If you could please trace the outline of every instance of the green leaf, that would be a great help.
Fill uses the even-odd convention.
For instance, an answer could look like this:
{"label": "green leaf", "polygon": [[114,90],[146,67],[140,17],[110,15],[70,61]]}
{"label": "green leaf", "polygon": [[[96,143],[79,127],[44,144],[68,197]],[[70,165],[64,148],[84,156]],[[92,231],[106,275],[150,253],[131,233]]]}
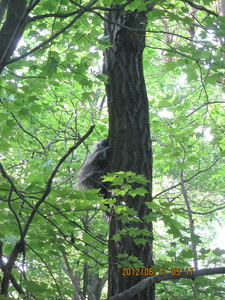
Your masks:
{"label": "green leaf", "polygon": [[145,189],[143,188],[137,188],[135,189],[130,191],[129,194],[133,197],[137,196],[135,195],[143,196],[147,193],[149,192]]}

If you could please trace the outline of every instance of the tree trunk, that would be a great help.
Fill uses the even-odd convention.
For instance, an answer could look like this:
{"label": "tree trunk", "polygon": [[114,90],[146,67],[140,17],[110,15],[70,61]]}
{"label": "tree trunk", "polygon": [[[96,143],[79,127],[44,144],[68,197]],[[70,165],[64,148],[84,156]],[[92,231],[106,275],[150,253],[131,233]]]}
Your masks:
{"label": "tree trunk", "polygon": [[6,4],[5,1],[1,1],[0,6],[1,11],[0,14],[0,22],[3,18],[4,13],[7,9],[6,17],[0,31],[0,74],[5,66],[8,60],[11,56],[16,48],[19,41],[23,34],[25,27],[27,18],[26,11],[26,0],[8,0]]}
{"label": "tree trunk", "polygon": [[[142,197],[138,196],[134,197],[127,197],[126,200],[118,196],[116,205],[121,204],[123,200],[129,208],[133,208],[136,212],[141,222],[122,222],[116,213],[113,214],[110,225],[109,248],[109,285],[108,296],[114,296],[137,284],[144,276],[122,276],[121,271],[123,260],[117,258],[118,254],[125,254],[138,257],[144,268],[148,268],[153,265],[152,254],[152,224],[145,219],[151,212],[144,203],[151,201],[152,179],[152,157],[150,139],[149,108],[144,78],[142,61],[145,44],[146,12],[128,11],[118,9],[108,13],[106,17],[109,21],[105,23],[105,36],[109,36],[109,39],[112,46],[105,51],[104,62],[104,71],[108,76],[108,83],[106,87],[109,115],[109,145],[111,149],[111,155],[107,172],[126,171],[132,171],[136,173],[145,175],[149,181],[147,188],[149,193]],[[123,229],[133,227],[140,230],[140,238],[147,239],[144,245],[135,243],[132,237],[127,234],[122,236],[121,240],[117,242],[112,239],[114,235]],[[151,287],[142,293],[129,299],[137,299],[154,300],[154,287]],[[142,234],[143,230],[148,230],[151,236],[147,237]]]}

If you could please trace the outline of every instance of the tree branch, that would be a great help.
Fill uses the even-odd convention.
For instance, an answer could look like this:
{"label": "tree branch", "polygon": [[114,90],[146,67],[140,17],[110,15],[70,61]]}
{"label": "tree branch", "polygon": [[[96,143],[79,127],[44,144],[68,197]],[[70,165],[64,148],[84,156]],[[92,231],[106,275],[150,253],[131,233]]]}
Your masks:
{"label": "tree branch", "polygon": [[13,113],[11,113],[12,117],[13,117],[17,124],[22,130],[24,132],[30,136],[38,142],[38,144],[40,144],[44,152],[44,154],[46,150],[44,146],[40,140],[33,134],[32,134],[29,132],[24,128],[23,127],[20,123],[16,117]]}
{"label": "tree branch", "polygon": [[149,277],[146,278],[142,280],[137,284],[129,289],[115,296],[110,297],[106,300],[124,300],[129,299],[140,293],[151,286],[152,285],[159,282],[178,279],[185,278],[194,280],[197,277],[206,275],[225,274],[225,267],[221,267],[223,268],[201,269],[203,270],[194,271],[191,275],[187,275],[186,272],[181,272],[180,275],[174,275],[170,274],[166,275],[157,275]]}
{"label": "tree branch", "polygon": [[1,39],[0,48],[0,73],[1,73],[5,66],[8,59],[10,58],[14,51],[17,45],[19,40],[22,35],[26,25],[27,16],[26,5],[26,1],[24,0],[20,0],[16,1],[8,0],[8,8],[7,12],[6,19],[0,31],[0,41]]}
{"label": "tree branch", "polygon": [[10,60],[5,63],[5,66],[21,59],[24,58],[29,55],[42,48],[64,32],[74,24],[84,13],[89,10],[91,6],[95,4],[98,0],[94,0],[94,1],[88,4],[87,6],[80,10],[76,17],[67,25],[47,39],[34,48],[18,57],[15,58]]}
{"label": "tree branch", "polygon": [[[66,159],[92,132],[95,126],[91,126],[87,133],[81,138],[79,140],[75,145],[70,148],[67,152],[59,161],[52,173],[47,183],[46,189],[43,195],[34,207],[22,233],[21,232],[21,237],[19,241],[15,246],[10,256],[6,265],[2,264],[1,259],[0,262],[1,268],[4,273],[2,280],[1,289],[1,293],[6,295],[8,290],[9,280],[10,280],[15,288],[19,293],[23,294],[24,292],[20,287],[11,273],[14,264],[19,254],[19,253],[23,252],[24,248],[24,239],[27,233],[33,219],[38,210],[39,207],[44,201],[49,194],[50,193],[53,180],[58,170],[62,164]],[[10,177],[8,176],[1,163],[0,164],[0,170],[3,176],[10,182],[11,186],[11,190],[15,190],[20,197],[20,193],[19,193]],[[22,199],[25,198],[21,196]]]}
{"label": "tree branch", "polygon": [[[202,170],[200,170],[189,178],[184,181],[184,183],[186,183],[190,181],[196,177],[200,174],[205,172],[209,170],[216,164],[219,159],[219,156],[217,156],[213,163],[207,168],[206,168]],[[154,199],[170,190],[178,187],[182,184],[180,182],[164,190],[153,196],[153,200]]]}
{"label": "tree branch", "polygon": [[44,19],[53,17],[56,18],[67,18],[71,16],[73,16],[79,13],[80,11],[80,9],[78,10],[77,11],[65,14],[59,13],[54,13],[42,15],[36,16],[31,18],[30,22],[35,22],[33,21]]}
{"label": "tree branch", "polygon": [[191,1],[187,0],[181,0],[182,2],[186,4],[187,3],[192,7],[205,12],[211,15],[213,15],[217,17],[219,16],[219,14],[215,12],[208,9],[201,5],[199,5]]}
{"label": "tree branch", "polygon": [[26,235],[32,221],[40,205],[42,204],[49,194],[50,193],[53,180],[60,167],[66,159],[74,150],[80,146],[87,137],[93,132],[94,128],[94,126],[91,126],[87,133],[81,138],[80,138],[78,142],[68,150],[66,154],[62,157],[61,158],[50,176],[47,183],[46,189],[44,193],[38,202],[36,203],[35,208],[32,212],[27,222],[23,232],[23,237],[25,238]]}
{"label": "tree branch", "polygon": [[216,101],[218,100],[214,101],[211,101],[203,103],[203,104],[195,109],[187,115],[186,114],[186,119],[188,117],[203,107],[207,105],[219,103],[224,104],[225,102],[225,101],[219,101],[221,100]]}
{"label": "tree branch", "polygon": [[41,255],[38,254],[37,251],[34,250],[30,245],[26,243],[25,245],[40,259],[45,266],[48,271],[50,274],[55,284],[57,289],[60,296],[62,297],[62,292],[61,294],[60,288],[54,275],[51,269]]}

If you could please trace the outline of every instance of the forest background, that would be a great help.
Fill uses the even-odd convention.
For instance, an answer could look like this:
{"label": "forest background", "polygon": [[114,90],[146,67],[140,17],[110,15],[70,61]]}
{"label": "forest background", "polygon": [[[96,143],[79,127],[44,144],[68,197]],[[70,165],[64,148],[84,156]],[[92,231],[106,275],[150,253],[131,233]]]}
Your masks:
{"label": "forest background", "polygon": [[[224,197],[225,113],[224,78],[225,1],[144,1],[140,0],[118,1],[29,0],[0,0],[0,123],[0,172],[0,235],[1,299],[8,297],[14,299],[119,299],[221,299],[225,298],[224,273],[224,215],[225,201]],[[106,179],[114,196],[108,202],[114,209],[115,214],[109,224],[103,216],[106,201],[96,190],[80,191],[76,183],[83,163],[98,141],[109,137],[112,154],[109,171]],[[150,127],[152,150],[147,173],[136,170],[134,164],[140,165],[149,156],[128,149],[141,144],[143,135],[131,134],[138,122],[139,129]],[[106,64],[111,54],[127,43],[122,41],[123,34],[128,32],[130,43],[119,63],[131,56],[137,71],[129,74],[132,66],[124,64],[119,78],[111,73],[114,65]],[[109,100],[113,89],[119,94],[117,105],[126,111],[125,99],[138,99],[129,103],[129,114],[113,113],[113,102]],[[131,118],[132,112],[142,107],[142,98],[148,101],[148,108],[143,108],[149,116],[149,124],[142,124],[143,117]],[[145,139],[141,148],[144,154],[149,151],[149,146]],[[127,81],[129,91],[122,85],[125,74],[132,81]],[[144,96],[137,97],[140,85]],[[140,203],[141,208],[142,216],[136,208]],[[113,130],[113,125],[118,126],[118,131]],[[144,79],[140,76],[143,67]]]}

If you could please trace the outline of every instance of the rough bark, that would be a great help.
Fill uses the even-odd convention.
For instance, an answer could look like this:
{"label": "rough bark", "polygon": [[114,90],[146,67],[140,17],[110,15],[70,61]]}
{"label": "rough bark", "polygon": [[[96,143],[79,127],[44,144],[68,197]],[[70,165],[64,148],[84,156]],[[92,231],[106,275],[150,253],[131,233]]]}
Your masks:
{"label": "rough bark", "polygon": [[[148,188],[149,193],[144,197],[139,196],[134,198],[126,197],[126,205],[131,208],[134,208],[139,218],[142,222],[138,223],[129,222],[125,224],[120,220],[119,216],[114,213],[110,225],[109,250],[109,288],[108,297],[113,296],[120,293],[138,283],[144,277],[140,276],[122,276],[119,262],[123,262],[117,258],[118,254],[126,254],[138,257],[142,263],[143,267],[148,268],[153,265],[152,256],[152,237],[147,238],[145,245],[136,245],[133,239],[128,235],[123,235],[122,239],[118,242],[113,240],[113,235],[119,232],[125,227],[134,227],[140,229],[140,237],[144,237],[141,233],[143,229],[148,230],[152,234],[152,224],[145,219],[151,213],[144,202],[151,202],[152,162],[152,157],[150,140],[149,109],[142,64],[143,54],[145,43],[145,30],[147,22],[145,12],[132,11],[126,11],[118,9],[109,13],[106,17],[109,22],[105,22],[105,35],[109,37],[110,42],[112,46],[106,50],[104,60],[104,71],[108,76],[108,83],[106,87],[109,115],[109,145],[111,148],[111,155],[108,168],[108,172],[122,171],[132,171],[136,173],[145,175],[149,181]],[[130,299],[154,299],[154,287],[151,287]],[[124,199],[118,196],[116,205],[121,204]]]}

